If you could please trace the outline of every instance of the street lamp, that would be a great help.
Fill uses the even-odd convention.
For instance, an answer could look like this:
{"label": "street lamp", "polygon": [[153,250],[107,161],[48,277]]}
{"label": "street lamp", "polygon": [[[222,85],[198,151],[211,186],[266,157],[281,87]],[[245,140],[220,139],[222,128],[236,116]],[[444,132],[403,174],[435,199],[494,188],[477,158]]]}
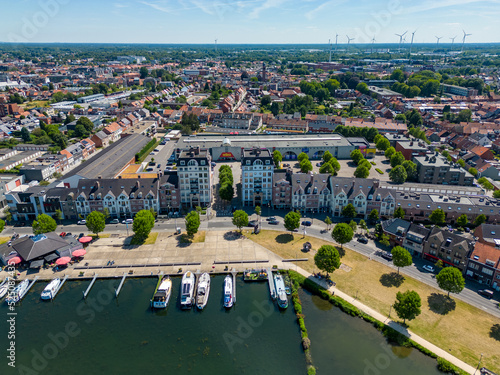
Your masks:
{"label": "street lamp", "polygon": [[481,353],[480,359],[478,363],[477,367],[474,373],[474,375],[475,375],[477,371],[480,367],[481,361],[482,361],[483,353]]}

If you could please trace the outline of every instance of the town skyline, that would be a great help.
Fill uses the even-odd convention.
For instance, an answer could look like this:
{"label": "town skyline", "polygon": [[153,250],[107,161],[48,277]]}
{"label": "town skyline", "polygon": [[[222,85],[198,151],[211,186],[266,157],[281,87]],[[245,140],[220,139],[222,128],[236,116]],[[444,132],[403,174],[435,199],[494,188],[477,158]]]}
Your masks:
{"label": "town skyline", "polygon": [[[351,44],[383,43],[400,43],[397,35],[407,31],[403,45],[410,43],[411,33],[415,31],[414,43],[436,43],[437,37],[441,37],[439,44],[450,44],[454,38],[454,44],[462,44],[463,30],[469,34],[465,43],[494,43],[500,27],[495,21],[500,12],[500,2],[496,0],[450,0],[437,3],[426,0],[417,5],[410,5],[403,1],[363,1],[354,5],[343,0],[297,2],[293,0],[251,0],[234,2],[212,0],[203,2],[195,0],[180,1],[117,1],[104,3],[91,0],[84,4],[62,0],[47,0],[38,2],[28,1],[4,4],[3,8],[10,16],[3,21],[0,30],[2,42],[61,43],[122,43],[175,44],[214,44],[216,39],[222,44],[327,44],[329,39],[334,43],[337,35],[339,44],[347,44],[347,36],[353,39]],[[79,22],[74,22],[77,14]]]}

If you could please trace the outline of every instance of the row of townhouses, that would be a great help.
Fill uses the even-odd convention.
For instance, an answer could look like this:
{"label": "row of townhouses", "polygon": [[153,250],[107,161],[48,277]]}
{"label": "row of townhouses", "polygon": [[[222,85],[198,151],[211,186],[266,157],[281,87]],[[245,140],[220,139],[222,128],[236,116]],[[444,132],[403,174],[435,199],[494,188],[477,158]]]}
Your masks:
{"label": "row of townhouses", "polygon": [[456,267],[469,279],[489,286],[500,291],[500,233],[497,225],[483,224],[476,228],[474,235],[465,233],[460,234],[436,227],[428,228],[420,224],[415,224],[405,220],[393,218],[382,222],[383,232],[388,235],[392,246],[401,246],[408,250],[414,257],[420,257],[435,262],[441,260],[444,265]]}

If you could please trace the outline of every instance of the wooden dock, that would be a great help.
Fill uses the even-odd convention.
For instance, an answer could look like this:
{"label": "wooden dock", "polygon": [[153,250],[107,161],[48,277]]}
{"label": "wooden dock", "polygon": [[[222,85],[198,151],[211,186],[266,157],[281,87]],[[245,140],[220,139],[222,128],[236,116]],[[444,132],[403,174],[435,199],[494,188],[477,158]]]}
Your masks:
{"label": "wooden dock", "polygon": [[272,299],[276,299],[276,293],[273,276],[272,269],[270,268],[267,269],[268,275],[268,280],[270,292],[270,295]]}
{"label": "wooden dock", "polygon": [[117,298],[119,294],[124,283],[127,276],[127,273],[124,273],[122,277],[121,281],[118,287],[115,292],[115,298]]}
{"label": "wooden dock", "polygon": [[95,282],[98,276],[98,274],[95,274],[90,284],[86,290],[83,294],[83,298],[85,299],[89,293]]}
{"label": "wooden dock", "polygon": [[233,287],[233,294],[232,292],[233,300],[233,304],[237,303],[236,302],[236,280],[237,272],[233,270],[231,273],[232,273],[233,279],[232,285]]}

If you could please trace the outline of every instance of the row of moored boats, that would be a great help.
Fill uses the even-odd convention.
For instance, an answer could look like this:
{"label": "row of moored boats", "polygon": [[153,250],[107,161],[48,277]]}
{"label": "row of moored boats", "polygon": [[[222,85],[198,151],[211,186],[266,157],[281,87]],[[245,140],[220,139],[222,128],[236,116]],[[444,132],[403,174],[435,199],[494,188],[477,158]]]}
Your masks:
{"label": "row of moored boats", "polygon": [[[9,289],[11,289],[13,282],[7,277],[0,285],[0,300],[7,295],[6,302],[9,304],[14,304],[19,302],[24,296],[27,292],[30,286],[30,280],[26,279],[17,284],[9,293]],[[54,298],[58,291],[61,284],[61,281],[58,277],[49,283],[44,289],[41,294],[41,300],[50,300]]]}
{"label": "row of moored boats", "polygon": [[[183,275],[180,291],[180,305],[182,309],[189,309],[194,306],[201,310],[207,305],[210,292],[211,281],[208,273],[201,274],[196,285],[196,277],[193,272],[189,271]],[[160,309],[167,307],[172,293],[172,281],[167,275],[161,279],[157,288],[151,301],[151,307]],[[223,304],[225,308],[231,308],[235,300],[233,286],[233,278],[228,274],[224,280],[224,302]]]}

